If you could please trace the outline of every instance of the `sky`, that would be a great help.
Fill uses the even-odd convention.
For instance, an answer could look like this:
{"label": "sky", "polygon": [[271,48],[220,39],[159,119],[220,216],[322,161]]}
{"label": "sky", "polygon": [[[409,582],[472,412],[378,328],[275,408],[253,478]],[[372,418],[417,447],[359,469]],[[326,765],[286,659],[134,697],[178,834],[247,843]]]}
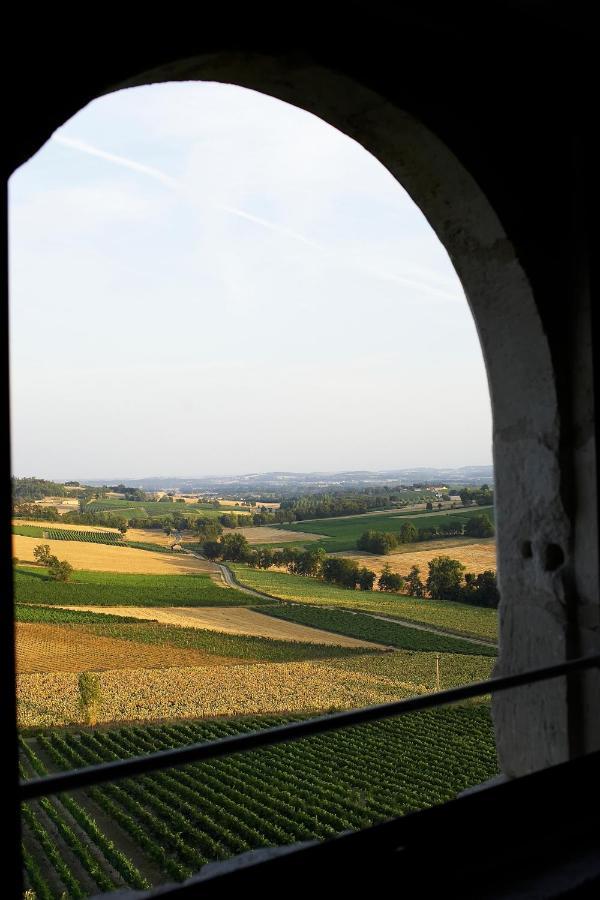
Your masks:
{"label": "sky", "polygon": [[9,183],[10,309],[13,474],[64,479],[229,475],[265,471],[318,471],[491,464],[491,414],[486,375],[476,331],[461,284],[441,243],[418,208],[394,177],[365,148],[317,117],[268,96],[233,85],[201,82],[143,86],[99,97],[66,122],[32,158],[14,173]]}

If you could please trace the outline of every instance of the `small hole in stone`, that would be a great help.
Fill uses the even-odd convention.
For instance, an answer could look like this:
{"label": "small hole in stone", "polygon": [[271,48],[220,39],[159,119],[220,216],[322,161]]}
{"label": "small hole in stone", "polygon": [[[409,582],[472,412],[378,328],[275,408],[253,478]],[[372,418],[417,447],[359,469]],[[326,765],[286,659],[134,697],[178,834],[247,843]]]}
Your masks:
{"label": "small hole in stone", "polygon": [[564,561],[564,554],[560,546],[554,543],[548,543],[544,549],[544,569],[547,571],[555,571]]}
{"label": "small hole in stone", "polygon": [[532,557],[533,554],[531,541],[527,540],[521,543],[521,554],[524,559],[528,559]]}

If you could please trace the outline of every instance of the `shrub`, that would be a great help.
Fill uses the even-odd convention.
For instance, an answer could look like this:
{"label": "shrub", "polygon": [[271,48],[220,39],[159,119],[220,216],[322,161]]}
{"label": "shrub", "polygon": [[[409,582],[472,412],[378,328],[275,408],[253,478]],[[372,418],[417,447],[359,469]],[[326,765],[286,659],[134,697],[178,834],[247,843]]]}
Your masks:
{"label": "shrub", "polygon": [[68,581],[73,571],[73,568],[69,562],[65,560],[61,561],[55,556],[51,556],[47,562],[50,576],[53,580],[64,582]]}
{"label": "shrub", "polygon": [[84,717],[86,724],[93,726],[97,723],[98,716],[102,697],[100,681],[98,674],[91,672],[81,672],[78,680],[79,700],[79,707]]}

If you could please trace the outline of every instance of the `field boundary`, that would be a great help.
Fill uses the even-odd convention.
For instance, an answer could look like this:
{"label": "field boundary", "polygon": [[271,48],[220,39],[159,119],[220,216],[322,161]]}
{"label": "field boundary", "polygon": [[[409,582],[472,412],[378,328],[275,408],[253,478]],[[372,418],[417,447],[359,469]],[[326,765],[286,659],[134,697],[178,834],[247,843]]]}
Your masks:
{"label": "field boundary", "polygon": [[[333,607],[322,603],[318,608],[334,610],[341,610],[354,615],[363,615],[383,621],[387,621],[393,624],[398,624],[439,635],[460,638],[476,645],[497,648],[498,644],[493,641],[471,635],[465,632],[461,632],[449,629],[445,629],[414,620],[371,613],[342,606]],[[240,589],[253,595],[273,600],[279,603],[288,603],[292,605],[305,606],[301,602],[289,600],[260,591],[248,587],[238,580],[235,574],[224,564],[218,563],[228,586]]]}

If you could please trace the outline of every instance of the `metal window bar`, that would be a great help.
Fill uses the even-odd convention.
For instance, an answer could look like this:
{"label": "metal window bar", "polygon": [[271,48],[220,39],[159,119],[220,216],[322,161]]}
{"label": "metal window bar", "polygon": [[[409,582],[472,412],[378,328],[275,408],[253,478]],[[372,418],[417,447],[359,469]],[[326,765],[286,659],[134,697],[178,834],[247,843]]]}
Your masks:
{"label": "metal window bar", "polygon": [[499,691],[506,690],[594,668],[600,668],[600,654],[597,654],[517,674],[487,680],[469,685],[398,701],[330,714],[263,730],[183,747],[77,769],[20,782],[18,796],[20,802],[67,790],[73,790],[125,777],[131,777],[153,771],[221,757],[236,753],[287,742],[343,728],[441,706]]}

